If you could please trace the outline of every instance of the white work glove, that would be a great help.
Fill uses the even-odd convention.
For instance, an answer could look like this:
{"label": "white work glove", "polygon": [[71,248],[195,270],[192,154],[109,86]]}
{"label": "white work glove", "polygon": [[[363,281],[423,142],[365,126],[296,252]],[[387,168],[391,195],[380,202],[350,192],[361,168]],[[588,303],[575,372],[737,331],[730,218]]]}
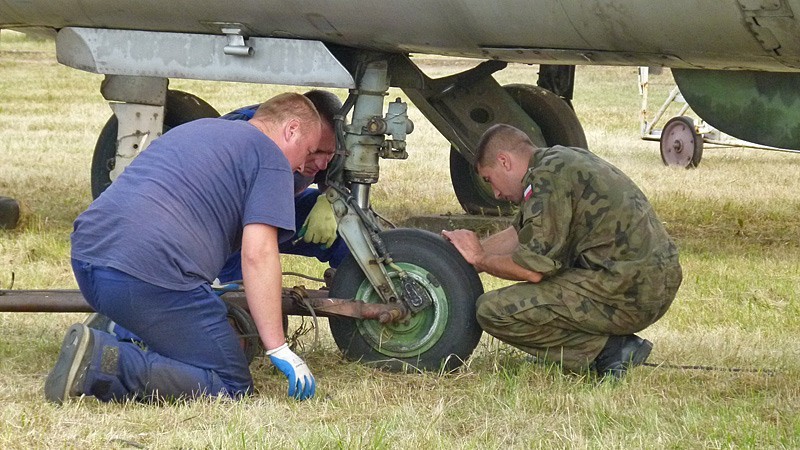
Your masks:
{"label": "white work glove", "polygon": [[303,237],[304,242],[318,244],[324,244],[325,248],[330,248],[337,237],[337,224],[335,215],[331,204],[324,193],[317,197],[316,202],[305,221],[298,235]]}
{"label": "white work glove", "polygon": [[272,363],[276,367],[287,377],[289,385],[288,390],[288,396],[292,397],[298,400],[304,400],[313,397],[315,393],[316,384],[313,376],[304,361],[289,348],[287,343],[283,343],[280,347],[267,351],[267,355]]}

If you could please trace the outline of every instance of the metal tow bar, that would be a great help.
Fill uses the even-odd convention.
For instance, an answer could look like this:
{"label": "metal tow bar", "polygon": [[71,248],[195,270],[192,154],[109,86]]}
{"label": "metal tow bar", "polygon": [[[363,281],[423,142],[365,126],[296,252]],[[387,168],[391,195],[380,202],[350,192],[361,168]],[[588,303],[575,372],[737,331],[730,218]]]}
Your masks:
{"label": "metal tow bar", "polygon": [[[329,316],[348,317],[365,320],[377,320],[383,323],[395,322],[405,318],[407,313],[400,304],[388,304],[366,303],[360,300],[328,298],[328,290],[308,290],[302,287],[282,288],[282,307],[284,315],[312,316],[331,317]],[[79,290],[0,290],[0,312],[28,312],[65,313],[94,312],[93,308],[86,302]],[[243,290],[222,293],[221,298],[248,310],[245,294]]]}

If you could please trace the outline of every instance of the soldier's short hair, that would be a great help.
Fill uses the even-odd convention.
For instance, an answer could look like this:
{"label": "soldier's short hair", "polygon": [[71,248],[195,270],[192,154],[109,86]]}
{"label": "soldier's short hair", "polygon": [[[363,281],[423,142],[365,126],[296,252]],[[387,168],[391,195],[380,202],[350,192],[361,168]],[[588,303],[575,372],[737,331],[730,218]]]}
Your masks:
{"label": "soldier's short hair", "polygon": [[498,152],[502,150],[517,153],[527,152],[536,148],[526,133],[519,129],[510,125],[501,123],[492,126],[486,130],[479,141],[476,153],[476,166],[492,166]]}

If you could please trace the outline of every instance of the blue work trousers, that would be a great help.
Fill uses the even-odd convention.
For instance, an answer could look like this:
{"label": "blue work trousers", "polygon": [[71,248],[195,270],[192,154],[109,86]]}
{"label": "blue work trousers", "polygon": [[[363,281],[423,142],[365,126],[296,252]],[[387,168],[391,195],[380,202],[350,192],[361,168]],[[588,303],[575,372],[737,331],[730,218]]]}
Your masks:
{"label": "blue work trousers", "polygon": [[189,398],[203,395],[240,397],[253,391],[253,383],[246,358],[238,336],[228,321],[226,305],[207,283],[188,291],[175,291],[150,284],[115,269],[97,266],[73,259],[72,266],[82,294],[91,306],[137,336],[148,350],[135,343],[118,341],[114,335],[91,329],[95,341],[93,357],[83,391],[104,401],[131,399],[135,400]]}

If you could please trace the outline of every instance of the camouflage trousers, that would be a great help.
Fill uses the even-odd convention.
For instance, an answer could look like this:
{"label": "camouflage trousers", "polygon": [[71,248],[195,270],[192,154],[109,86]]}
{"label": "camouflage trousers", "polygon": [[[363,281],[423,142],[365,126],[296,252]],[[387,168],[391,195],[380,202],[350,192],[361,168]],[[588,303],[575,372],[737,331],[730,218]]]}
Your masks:
{"label": "camouflage trousers", "polygon": [[586,288],[570,289],[569,284],[557,279],[546,279],[539,283],[520,283],[483,294],[477,301],[477,319],[484,331],[505,342],[533,355],[540,360],[560,364],[565,370],[577,372],[585,371],[601,351],[611,335],[627,335],[640,331],[661,318],[673,301],[681,280],[681,268],[677,265],[660,273],[646,291],[639,291],[638,299],[612,300],[598,300],[579,293]]}

